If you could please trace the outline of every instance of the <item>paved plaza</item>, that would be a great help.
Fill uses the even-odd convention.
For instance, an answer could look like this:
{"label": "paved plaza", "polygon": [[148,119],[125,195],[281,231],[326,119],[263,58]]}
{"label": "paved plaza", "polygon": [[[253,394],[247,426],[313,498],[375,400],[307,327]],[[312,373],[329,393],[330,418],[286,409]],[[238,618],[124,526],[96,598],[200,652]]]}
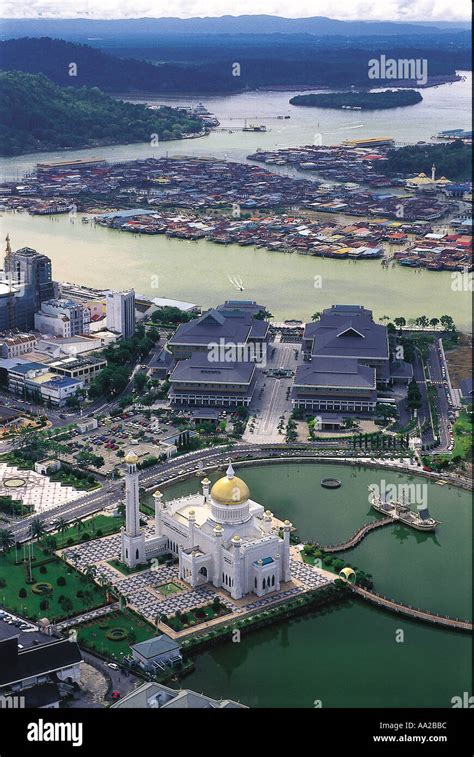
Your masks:
{"label": "paved plaza", "polygon": [[31,470],[25,470],[0,462],[0,495],[9,496],[14,500],[20,500],[26,505],[33,505],[36,513],[42,513],[77,499],[86,493],[79,491],[70,486],[64,486],[60,483],[51,481],[48,476],[42,475]]}
{"label": "paved plaza", "polygon": [[[330,583],[330,579],[310,566],[298,560],[290,560],[291,575],[293,583],[277,594],[273,593],[259,598],[252,595],[244,601],[235,602],[229,597],[209,584],[192,589],[179,578],[177,565],[171,566],[156,566],[126,576],[107,563],[112,559],[116,559],[120,551],[120,535],[116,534],[77,545],[63,550],[63,557],[81,570],[93,565],[96,569],[96,578],[108,580],[133,609],[151,623],[156,624],[159,615],[173,616],[177,611],[185,612],[197,606],[210,604],[216,596],[230,611],[233,615],[242,615],[250,611],[258,611],[274,603],[323,586]],[[162,595],[157,587],[170,582],[175,583],[183,589],[169,596]],[[152,532],[152,526],[146,527]]]}

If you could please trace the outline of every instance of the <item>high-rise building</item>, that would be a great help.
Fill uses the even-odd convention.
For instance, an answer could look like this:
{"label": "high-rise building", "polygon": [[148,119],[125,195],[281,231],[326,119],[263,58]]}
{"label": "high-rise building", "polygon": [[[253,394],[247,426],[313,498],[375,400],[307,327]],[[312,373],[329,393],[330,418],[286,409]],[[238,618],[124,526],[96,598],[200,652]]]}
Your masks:
{"label": "high-rise building", "polygon": [[26,247],[13,252],[10,245],[8,236],[4,266],[3,283],[5,291],[2,295],[0,305],[0,330],[28,330],[34,328],[34,315],[40,308],[42,303],[57,296],[57,286],[52,279],[52,269],[51,260],[45,255]]}
{"label": "high-rise building", "polygon": [[126,339],[134,335],[135,327],[135,293],[133,289],[129,291],[111,291],[106,294],[106,321],[107,329],[120,334]]}

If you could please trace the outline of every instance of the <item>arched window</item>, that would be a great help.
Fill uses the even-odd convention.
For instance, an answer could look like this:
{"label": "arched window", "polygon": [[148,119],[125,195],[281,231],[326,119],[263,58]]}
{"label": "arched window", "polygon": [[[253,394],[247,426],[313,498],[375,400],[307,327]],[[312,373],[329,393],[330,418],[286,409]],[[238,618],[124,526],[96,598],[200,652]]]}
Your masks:
{"label": "arched window", "polygon": [[272,586],[275,586],[275,577],[273,574],[272,581]]}
{"label": "arched window", "polygon": [[255,576],[254,585],[255,583],[255,588],[257,588],[257,579]]}
{"label": "arched window", "polygon": [[262,588],[265,589],[266,587],[266,580],[265,578],[263,579]]}

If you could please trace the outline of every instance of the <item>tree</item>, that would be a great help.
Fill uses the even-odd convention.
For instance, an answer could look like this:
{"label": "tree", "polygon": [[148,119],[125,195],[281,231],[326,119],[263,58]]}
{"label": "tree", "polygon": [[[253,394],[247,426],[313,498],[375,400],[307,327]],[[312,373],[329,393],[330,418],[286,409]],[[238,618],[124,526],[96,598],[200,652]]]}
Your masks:
{"label": "tree", "polygon": [[319,320],[321,316],[321,312],[317,311],[311,316],[311,320],[314,321],[315,321]]}
{"label": "tree", "polygon": [[432,327],[435,328],[439,323],[440,322],[438,318],[434,317],[432,318],[431,318],[429,322]]}
{"label": "tree", "polygon": [[44,523],[38,516],[31,521],[30,526],[30,534],[32,539],[36,538],[38,542],[43,535],[47,532],[45,528]]}
{"label": "tree", "polygon": [[3,527],[0,531],[0,548],[3,553],[8,552],[15,544],[15,539],[12,531]]}
{"label": "tree", "polygon": [[26,598],[27,594],[27,592],[25,588],[23,587],[21,587],[18,593],[18,596],[21,598]]}
{"label": "tree", "polygon": [[59,533],[63,536],[69,528],[69,524],[68,523],[63,517],[61,517],[54,521],[53,526]]}

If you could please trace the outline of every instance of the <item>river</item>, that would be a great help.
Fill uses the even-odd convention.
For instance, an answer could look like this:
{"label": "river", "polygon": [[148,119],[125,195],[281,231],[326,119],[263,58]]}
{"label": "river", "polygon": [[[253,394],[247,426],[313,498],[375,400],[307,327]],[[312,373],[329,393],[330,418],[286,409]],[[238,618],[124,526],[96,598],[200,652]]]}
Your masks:
{"label": "river", "polygon": [[[314,312],[338,302],[360,303],[373,309],[375,317],[403,315],[407,317],[451,315],[461,330],[471,331],[471,291],[457,291],[448,272],[415,271],[397,266],[386,270],[376,261],[341,261],[259,250],[231,245],[225,247],[203,240],[195,243],[161,237],[141,237],[70,221],[68,217],[32,217],[25,214],[4,214],[1,220],[3,237],[9,232],[13,247],[29,246],[51,256],[55,278],[102,288],[134,287],[139,294],[187,300],[208,307],[238,296],[264,303],[278,320],[290,318],[309,319]],[[289,106],[288,101],[296,92],[252,92],[231,96],[204,98],[204,103],[219,119],[223,126],[241,126],[245,119],[267,125],[267,133],[215,132],[204,138],[162,143],[153,148],[147,144],[110,146],[90,150],[44,153],[3,160],[3,174],[11,178],[20,177],[39,161],[81,157],[93,155],[116,161],[168,154],[212,155],[240,161],[258,148],[271,148],[312,143],[320,133],[323,144],[335,144],[348,137],[391,136],[400,142],[426,140],[441,129],[470,127],[470,72],[462,72],[466,78],[461,81],[423,90],[423,102],[415,106],[389,111],[354,112]],[[148,98],[149,104],[196,104],[198,98]],[[244,291],[236,290],[230,279],[242,279]],[[277,120],[277,115],[291,115],[290,120]]]}
{"label": "river", "polygon": [[[244,635],[239,643],[228,642],[196,656],[196,668],[181,684],[211,696],[238,699],[251,707],[313,707],[317,699],[324,707],[450,707],[452,697],[471,690],[470,675],[472,652],[469,636],[407,620],[355,600]],[[414,477],[409,480],[426,486],[426,495],[431,514],[442,521],[435,535],[421,534],[403,526],[389,526],[369,534],[358,547],[342,555],[350,563],[373,574],[376,590],[404,602],[427,609],[464,618],[472,618],[471,577],[469,573],[471,541],[472,505],[469,493]],[[373,519],[367,499],[367,486],[385,480],[386,484],[406,482],[406,476],[386,470],[340,465],[282,463],[278,465],[242,467],[239,474],[249,485],[252,498],[271,508],[280,517],[289,517],[298,529],[301,539],[317,538],[320,543],[333,543],[347,538],[363,523]],[[165,500],[197,490],[198,480],[194,478],[165,490]],[[339,490],[322,489],[319,482],[324,476],[336,476],[343,483]]]}
{"label": "river", "polygon": [[[14,250],[27,245],[48,255],[52,259],[54,279],[88,285],[99,288],[134,288],[137,293],[151,297],[166,297],[193,302],[205,307],[214,306],[230,298],[254,299],[266,305],[277,321],[292,318],[308,321],[315,312],[336,303],[358,303],[373,309],[375,318],[402,315],[406,317],[451,315],[459,328],[466,332],[471,330],[471,294],[469,290],[461,291],[452,288],[453,280],[448,272],[425,271],[417,272],[398,266],[385,270],[378,261],[341,261],[232,245],[217,245],[205,240],[193,242],[157,236],[135,235],[80,222],[79,217],[73,223],[68,216],[31,216],[25,213],[5,213],[1,219],[3,237],[9,232]],[[229,279],[242,279],[244,290],[238,291]]]}

